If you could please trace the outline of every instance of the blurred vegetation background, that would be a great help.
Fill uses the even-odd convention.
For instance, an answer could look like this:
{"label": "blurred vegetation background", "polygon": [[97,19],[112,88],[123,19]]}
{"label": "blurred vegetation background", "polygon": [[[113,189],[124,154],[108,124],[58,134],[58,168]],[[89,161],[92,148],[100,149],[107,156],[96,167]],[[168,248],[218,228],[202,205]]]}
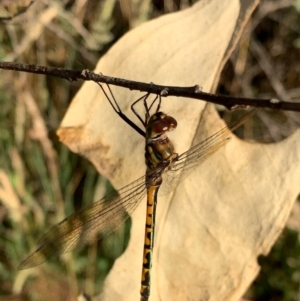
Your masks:
{"label": "blurred vegetation background", "polygon": [[[90,204],[111,188],[105,179],[101,178],[90,163],[83,158],[73,154],[58,141],[55,133],[72,98],[82,83],[78,82],[71,83],[55,78],[0,70],[0,286],[0,300],[74,300],[81,291],[91,295],[99,294],[104,279],[115,259],[125,249],[129,236],[128,226],[111,236],[35,268],[20,272],[16,269],[20,263],[37,245],[38,240],[47,229],[75,211]],[[0,61],[11,61],[73,69],[93,69],[100,57],[127,31],[150,19],[189,7],[193,1],[183,0],[146,1],[142,0],[109,0],[19,1],[1,0],[0,5]],[[217,93],[250,97],[275,97],[290,100],[300,100],[300,1],[282,0],[264,0],[258,7],[239,44],[222,72]],[[267,258],[261,258],[262,271],[247,293],[249,299],[267,301],[300,300],[300,207],[298,202],[289,221],[280,238]],[[299,114],[291,112],[276,112],[260,110],[258,114],[260,125],[259,140],[266,142],[279,141],[293,132],[300,124]],[[225,112],[224,117],[230,122],[236,113]],[[254,132],[248,128],[248,137],[254,136]]]}

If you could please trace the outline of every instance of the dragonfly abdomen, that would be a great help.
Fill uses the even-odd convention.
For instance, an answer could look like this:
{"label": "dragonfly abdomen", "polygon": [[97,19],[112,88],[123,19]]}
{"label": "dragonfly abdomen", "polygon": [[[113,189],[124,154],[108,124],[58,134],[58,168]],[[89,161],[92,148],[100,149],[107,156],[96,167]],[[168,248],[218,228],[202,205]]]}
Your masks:
{"label": "dragonfly abdomen", "polygon": [[150,294],[151,270],[152,264],[154,241],[155,217],[157,200],[157,196],[159,185],[156,186],[152,186],[148,188],[147,195],[146,223],[145,230],[144,246],[143,259],[142,273],[141,282],[141,288],[140,292],[142,301],[147,300]]}

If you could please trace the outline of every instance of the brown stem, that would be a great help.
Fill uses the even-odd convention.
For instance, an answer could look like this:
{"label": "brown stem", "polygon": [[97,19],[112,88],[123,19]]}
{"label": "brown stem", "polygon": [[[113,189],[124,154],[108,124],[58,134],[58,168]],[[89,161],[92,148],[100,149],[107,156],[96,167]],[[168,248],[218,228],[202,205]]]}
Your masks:
{"label": "brown stem", "polygon": [[268,108],[295,111],[300,111],[300,102],[291,102],[285,101],[275,98],[264,99],[252,98],[236,97],[206,93],[201,91],[198,85],[187,87],[166,86],[158,85],[151,83],[146,83],[106,76],[101,74],[97,74],[87,69],[81,70],[70,70],[61,68],[57,68],[20,63],[4,62],[0,62],[0,69],[19,71],[40,74],[49,75],[65,79],[71,81],[81,80],[98,82],[119,86],[133,90],[137,90],[151,93],[163,96],[161,97],[173,96],[190,98],[202,100],[217,104],[223,105],[228,109],[232,109],[249,106],[253,107]]}

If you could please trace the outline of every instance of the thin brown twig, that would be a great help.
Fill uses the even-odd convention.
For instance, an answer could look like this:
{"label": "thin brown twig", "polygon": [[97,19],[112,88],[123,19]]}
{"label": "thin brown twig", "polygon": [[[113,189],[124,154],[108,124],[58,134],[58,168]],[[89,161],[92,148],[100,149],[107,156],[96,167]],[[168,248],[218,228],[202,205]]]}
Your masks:
{"label": "thin brown twig", "polygon": [[222,105],[231,110],[242,107],[252,107],[267,108],[294,111],[300,111],[300,102],[290,102],[275,98],[263,99],[226,96],[202,92],[198,85],[187,87],[165,86],[148,83],[140,82],[113,77],[106,76],[101,74],[97,74],[87,69],[81,70],[73,70],[61,68],[57,68],[35,65],[31,65],[22,63],[0,62],[0,69],[28,72],[38,74],[49,75],[68,80],[71,82],[79,79],[89,81],[99,82],[122,87],[132,90],[137,90],[162,96],[163,97],[172,96],[183,97],[202,100],[217,104]]}

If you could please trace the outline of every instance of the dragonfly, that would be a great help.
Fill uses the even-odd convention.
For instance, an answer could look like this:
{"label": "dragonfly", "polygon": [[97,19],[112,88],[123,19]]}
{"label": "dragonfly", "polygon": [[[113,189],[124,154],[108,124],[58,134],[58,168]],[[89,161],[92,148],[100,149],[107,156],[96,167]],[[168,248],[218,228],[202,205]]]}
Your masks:
{"label": "dragonfly", "polygon": [[[50,258],[70,251],[77,247],[95,240],[114,231],[131,215],[143,198],[147,196],[146,216],[140,295],[140,301],[147,301],[150,295],[152,258],[154,243],[155,221],[158,193],[161,187],[168,193],[175,188],[180,180],[182,180],[193,171],[196,167],[229,142],[233,131],[239,127],[248,118],[254,114],[255,110],[251,111],[235,123],[222,129],[180,155],[176,153],[172,141],[168,138],[167,133],[176,129],[177,125],[176,119],[160,111],[161,103],[161,95],[157,95],[149,104],[150,92],[135,101],[131,106],[132,111],[143,125],[144,130],[138,126],[122,112],[108,84],[109,96],[101,84],[98,84],[115,112],[145,139],[145,153],[146,173],[137,180],[115,192],[108,195],[84,209],[71,215],[50,229],[39,241],[39,247],[22,262],[18,269],[27,269],[43,263]],[[137,112],[136,105],[142,101],[146,112],[144,120]]]}

